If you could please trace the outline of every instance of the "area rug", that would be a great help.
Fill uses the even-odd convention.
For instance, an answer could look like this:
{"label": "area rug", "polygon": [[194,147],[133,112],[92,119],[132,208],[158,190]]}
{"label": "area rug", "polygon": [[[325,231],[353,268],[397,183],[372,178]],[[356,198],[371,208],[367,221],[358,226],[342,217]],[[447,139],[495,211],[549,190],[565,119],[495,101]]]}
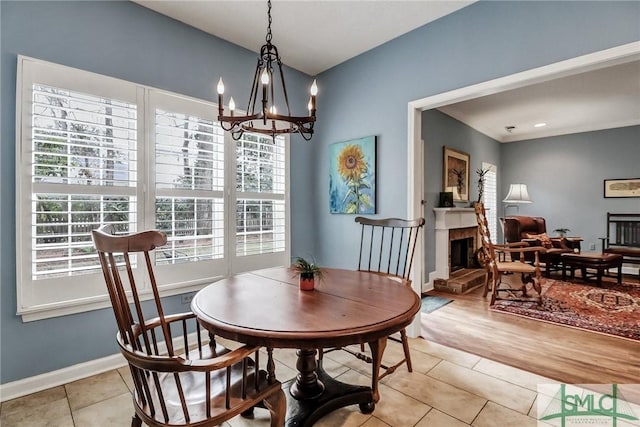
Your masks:
{"label": "area rug", "polygon": [[426,295],[422,297],[421,312],[426,313],[430,313],[438,309],[451,302],[452,302],[452,299],[436,296],[430,295]]}
{"label": "area rug", "polygon": [[604,281],[600,287],[593,284],[573,283],[552,279],[542,279],[542,304],[538,305],[534,302],[526,302],[499,300],[490,308],[495,311],[508,313],[592,331],[626,338],[634,340],[640,340],[640,284],[628,282],[619,285],[614,282]]}

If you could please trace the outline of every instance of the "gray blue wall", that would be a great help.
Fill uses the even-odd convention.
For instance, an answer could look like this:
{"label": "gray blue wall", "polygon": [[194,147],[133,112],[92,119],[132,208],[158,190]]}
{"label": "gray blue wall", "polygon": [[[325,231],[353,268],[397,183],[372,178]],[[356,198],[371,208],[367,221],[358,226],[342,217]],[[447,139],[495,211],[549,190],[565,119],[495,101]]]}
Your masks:
{"label": "gray blue wall", "polygon": [[[313,225],[317,227],[316,258],[321,264],[350,268],[355,265],[358,248],[358,232],[353,222],[353,216],[328,214],[328,146],[332,143],[369,135],[378,135],[378,216],[407,216],[407,102],[613,47],[640,40],[640,2],[524,1],[480,1],[398,38],[321,74],[323,89],[323,107],[319,111],[318,133],[313,142],[315,162],[308,171],[316,176],[311,190],[315,197]],[[443,153],[436,149],[434,153],[437,166]],[[426,170],[426,175],[440,177],[439,171]],[[433,190],[430,183],[428,192]]]}
{"label": "gray blue wall", "polygon": [[[640,2],[487,2],[482,1],[396,39],[319,75],[318,131],[311,144],[293,140],[291,174],[293,255],[312,253],[321,264],[353,268],[358,238],[352,216],[328,214],[328,144],[368,135],[378,135],[378,211],[381,216],[406,216],[407,101],[413,100],[623,44],[640,40]],[[221,74],[238,99],[246,99],[256,55],[128,2],[0,2],[0,7],[1,31],[0,72],[1,94],[0,199],[0,259],[1,383],[11,381],[114,353],[112,314],[106,310],[23,324],[15,314],[15,102],[16,54],[22,54],[214,101],[215,82]],[[310,78],[294,71],[287,80],[291,93],[306,92]],[[307,99],[294,102],[293,110],[305,109]],[[168,310],[185,308],[172,297]]]}
{"label": "gray blue wall", "polygon": [[[640,198],[603,198],[603,179],[630,178],[640,178],[640,126],[628,127],[503,144],[501,148],[502,191],[499,198],[505,198],[509,183],[526,183],[533,202],[519,207],[520,214],[545,217],[548,232],[560,227],[571,229],[570,234],[584,237],[583,249],[589,250],[592,244],[598,250],[602,247],[598,238],[606,236],[606,212],[629,213],[640,213]],[[508,214],[514,214],[515,210],[509,207]]]}
{"label": "gray blue wall", "polygon": [[422,138],[425,144],[424,149],[425,180],[424,185],[424,209],[426,223],[424,228],[425,240],[425,250],[424,254],[426,263],[425,277],[435,270],[435,217],[432,209],[437,207],[439,202],[439,194],[443,189],[443,150],[444,146],[468,153],[470,157],[470,187],[470,203],[456,203],[460,207],[469,207],[471,201],[476,201],[478,195],[476,170],[481,168],[483,162],[494,164],[500,173],[500,150],[501,146],[499,142],[475,130],[453,118],[436,110],[427,110],[422,113]]}
{"label": "gray blue wall", "polygon": [[[1,128],[0,165],[1,169],[0,210],[1,261],[0,318],[1,329],[0,356],[0,382],[4,383],[119,352],[114,339],[115,323],[110,309],[25,323],[16,314],[15,224],[15,104],[17,55],[21,54],[207,100],[216,101],[215,88],[219,76],[224,76],[227,89],[237,99],[248,99],[251,80],[255,69],[256,54],[129,2],[121,1],[22,2],[0,1],[1,27]],[[300,138],[292,138],[292,158],[303,160],[291,164],[292,203],[295,207],[292,223],[292,235],[304,237],[309,229],[307,222],[311,195],[307,190],[313,175],[308,174],[306,165],[311,155],[310,144],[303,143]],[[312,78],[292,70],[286,70],[290,94],[307,93]],[[167,312],[187,311],[177,296],[165,300]],[[291,98],[293,111],[306,111],[307,98]],[[295,252],[312,252],[307,247],[312,238],[292,243]]]}

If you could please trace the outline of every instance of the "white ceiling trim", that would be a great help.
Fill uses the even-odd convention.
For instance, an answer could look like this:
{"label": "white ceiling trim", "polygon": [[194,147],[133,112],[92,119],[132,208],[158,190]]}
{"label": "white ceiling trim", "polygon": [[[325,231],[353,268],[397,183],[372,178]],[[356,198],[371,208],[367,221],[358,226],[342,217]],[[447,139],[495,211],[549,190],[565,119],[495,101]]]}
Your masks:
{"label": "white ceiling trim", "polygon": [[442,107],[447,105],[494,94],[584,72],[633,61],[640,60],[640,41],[637,41],[605,50],[562,61],[552,64],[484,82],[447,92],[408,102],[411,107],[422,111]]}

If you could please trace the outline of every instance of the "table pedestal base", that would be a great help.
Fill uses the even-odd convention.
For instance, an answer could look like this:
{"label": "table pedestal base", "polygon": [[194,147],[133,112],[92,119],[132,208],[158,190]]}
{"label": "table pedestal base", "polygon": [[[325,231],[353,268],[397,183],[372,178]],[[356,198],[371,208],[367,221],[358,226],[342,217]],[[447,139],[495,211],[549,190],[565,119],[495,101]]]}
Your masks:
{"label": "table pedestal base", "polygon": [[372,390],[370,387],[352,385],[343,383],[334,379],[325,372],[320,363],[316,371],[318,379],[324,386],[324,392],[319,396],[313,399],[298,400],[293,397],[290,392],[291,386],[295,384],[296,379],[293,379],[283,384],[283,389],[287,397],[287,413],[285,425],[288,427],[304,427],[311,426],[320,418],[330,412],[339,408],[355,404],[360,404],[360,410],[364,413],[371,413],[375,407]]}

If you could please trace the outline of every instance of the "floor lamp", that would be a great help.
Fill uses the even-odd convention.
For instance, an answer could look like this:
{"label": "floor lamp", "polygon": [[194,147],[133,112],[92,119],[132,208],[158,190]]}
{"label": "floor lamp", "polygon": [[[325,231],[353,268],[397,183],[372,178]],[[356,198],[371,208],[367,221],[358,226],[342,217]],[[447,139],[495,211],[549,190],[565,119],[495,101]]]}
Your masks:
{"label": "floor lamp", "polygon": [[507,208],[512,207],[516,207],[518,213],[519,211],[519,205],[526,203],[532,203],[528,191],[526,184],[511,184],[507,195],[503,201],[505,203],[503,213],[503,218],[501,218],[501,225],[503,236],[503,243],[507,243],[504,234],[504,224],[506,213]]}

